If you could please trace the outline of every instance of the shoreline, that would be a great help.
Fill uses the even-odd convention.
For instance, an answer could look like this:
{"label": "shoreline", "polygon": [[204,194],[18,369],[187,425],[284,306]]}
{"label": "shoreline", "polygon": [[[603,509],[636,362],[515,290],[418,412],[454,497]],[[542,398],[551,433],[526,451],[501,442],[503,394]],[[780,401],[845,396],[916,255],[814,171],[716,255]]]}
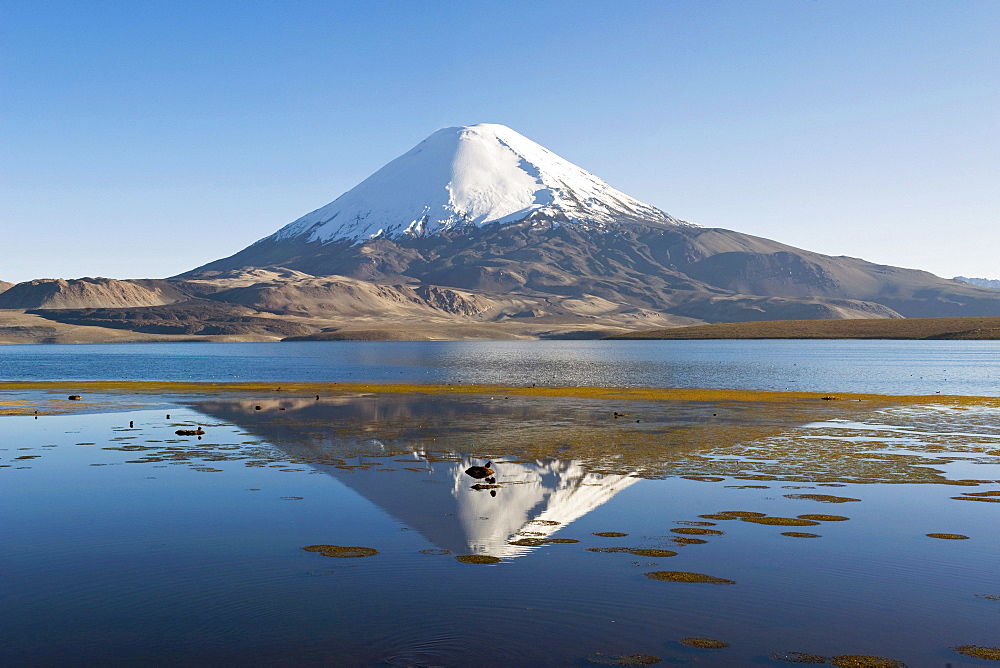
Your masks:
{"label": "shoreline", "polygon": [[[265,382],[119,381],[0,381],[0,393],[37,392],[61,397],[48,397],[44,404],[47,412],[65,414],[87,412],[95,407],[88,400],[87,394],[161,396],[172,395],[207,396],[232,398],[249,395],[258,399],[299,399],[312,396],[339,397],[349,396],[410,394],[452,396],[499,395],[544,398],[568,398],[623,401],[685,402],[794,403],[832,406],[841,403],[855,404],[861,402],[878,405],[933,404],[954,406],[981,405],[1000,407],[1000,397],[965,395],[892,395],[861,393],[834,393],[728,389],[572,386],[528,386],[455,384],[301,382],[280,384]],[[40,405],[30,400],[14,397],[2,397],[0,401],[0,415],[31,415]],[[68,400],[69,395],[82,395],[82,400]]]}

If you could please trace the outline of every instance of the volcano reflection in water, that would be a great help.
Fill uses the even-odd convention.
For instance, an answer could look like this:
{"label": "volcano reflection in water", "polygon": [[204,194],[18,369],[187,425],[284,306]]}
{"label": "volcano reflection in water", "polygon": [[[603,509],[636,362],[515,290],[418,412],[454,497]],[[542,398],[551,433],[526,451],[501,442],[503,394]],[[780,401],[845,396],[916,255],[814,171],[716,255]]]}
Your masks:
{"label": "volcano reflection in water", "polygon": [[[537,546],[510,544],[518,540],[548,538],[570,523],[603,504],[640,479],[629,475],[592,472],[579,460],[547,458],[529,460],[503,456],[501,434],[510,434],[512,422],[522,430],[551,424],[557,417],[520,402],[471,402],[412,396],[403,398],[345,397],[320,401],[309,399],[285,399],[268,402],[230,401],[198,402],[196,409],[217,419],[227,420],[276,446],[288,457],[334,477],[440,548],[458,554],[487,554],[499,557],[517,557]],[[496,485],[476,489],[481,482],[464,473],[469,466],[487,463],[479,452],[488,452],[494,463]],[[468,444],[465,453],[455,448],[461,441]]]}

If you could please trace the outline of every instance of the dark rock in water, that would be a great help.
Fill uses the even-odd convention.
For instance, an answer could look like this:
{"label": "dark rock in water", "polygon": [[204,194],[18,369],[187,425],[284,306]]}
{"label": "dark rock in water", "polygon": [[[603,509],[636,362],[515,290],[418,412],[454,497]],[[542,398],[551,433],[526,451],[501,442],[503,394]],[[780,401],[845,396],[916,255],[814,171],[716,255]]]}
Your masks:
{"label": "dark rock in water", "polygon": [[68,395],[68,400],[74,401],[83,399],[81,395]]}
{"label": "dark rock in water", "polygon": [[473,466],[466,469],[465,473],[470,476],[477,479],[483,479],[493,475],[495,472],[491,467],[493,462],[487,462],[486,466]]}
{"label": "dark rock in water", "polygon": [[188,436],[198,436],[202,435],[206,432],[199,427],[199,428],[193,430],[189,429],[180,429],[175,431],[175,435]]}

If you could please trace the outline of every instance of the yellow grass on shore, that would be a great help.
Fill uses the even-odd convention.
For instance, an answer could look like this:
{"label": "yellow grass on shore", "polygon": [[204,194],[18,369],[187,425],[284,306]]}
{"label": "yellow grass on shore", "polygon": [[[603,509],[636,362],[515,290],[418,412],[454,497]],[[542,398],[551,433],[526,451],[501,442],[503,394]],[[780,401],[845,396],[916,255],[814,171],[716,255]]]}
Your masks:
{"label": "yellow grass on shore", "polygon": [[[40,391],[63,396],[48,402],[48,408],[54,408],[60,413],[88,411],[88,394],[133,395],[177,395],[270,398],[289,398],[318,395],[327,397],[367,394],[480,395],[497,396],[560,397],[623,401],[670,401],[783,403],[794,402],[869,402],[881,404],[1000,405],[1000,397],[980,397],[949,395],[890,395],[855,393],[790,392],[780,391],[682,388],[564,387],[548,386],[538,387],[495,385],[445,384],[332,383],[291,383],[285,384],[254,382],[240,383],[134,381],[47,381],[43,382],[25,381],[21,382],[0,382],[0,392]],[[27,402],[7,401],[9,412],[17,412],[19,403],[24,411],[29,412]],[[69,394],[81,394],[84,402],[66,400]]]}
{"label": "yellow grass on shore", "polygon": [[911,340],[1000,340],[1000,317],[969,317],[961,318],[848,319],[840,320],[795,320],[724,323],[642,331],[613,335],[608,339],[888,339]]}

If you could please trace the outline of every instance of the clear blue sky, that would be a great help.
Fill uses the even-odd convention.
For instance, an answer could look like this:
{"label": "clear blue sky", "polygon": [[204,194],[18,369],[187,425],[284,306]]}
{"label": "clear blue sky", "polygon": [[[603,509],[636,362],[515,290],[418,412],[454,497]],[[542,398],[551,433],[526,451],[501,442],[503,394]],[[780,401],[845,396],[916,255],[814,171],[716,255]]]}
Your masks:
{"label": "clear blue sky", "polygon": [[121,278],[169,276],[230,254],[331,200],[440,127],[486,122],[504,123],[640,199],[693,222],[755,234],[819,252],[923,269],[942,275],[1000,276],[1000,3],[996,0],[784,0],[607,2],[253,1],[0,0],[0,280],[99,275]]}

